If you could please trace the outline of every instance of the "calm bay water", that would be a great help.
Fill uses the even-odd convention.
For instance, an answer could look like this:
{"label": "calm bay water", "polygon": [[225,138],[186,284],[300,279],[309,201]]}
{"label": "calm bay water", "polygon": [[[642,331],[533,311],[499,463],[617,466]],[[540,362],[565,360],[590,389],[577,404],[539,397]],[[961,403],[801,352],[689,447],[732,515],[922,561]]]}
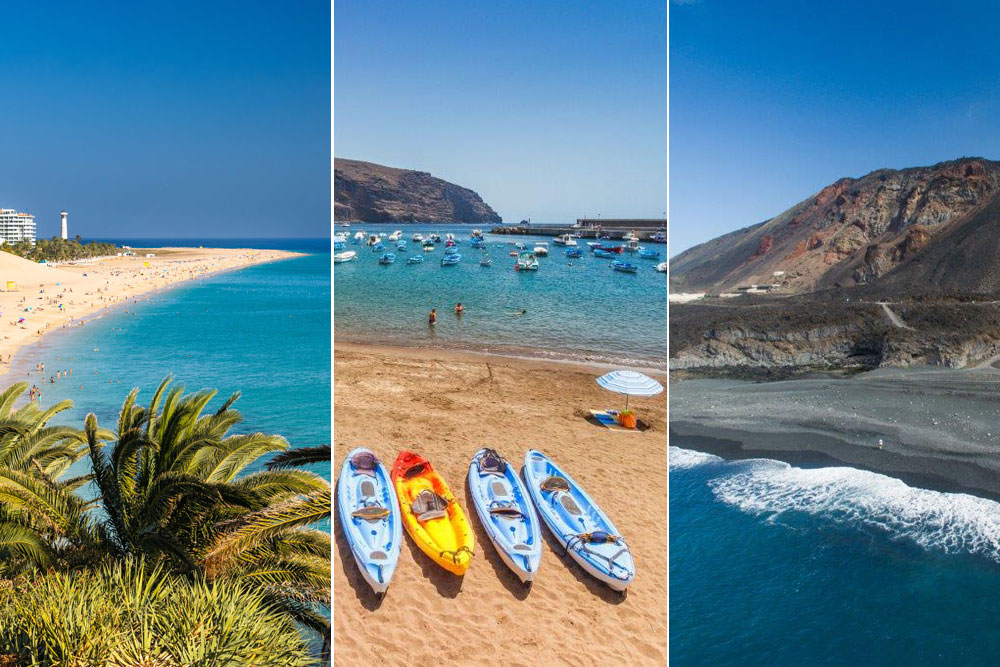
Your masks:
{"label": "calm bay water", "polygon": [[[330,366],[330,239],[264,239],[240,240],[114,239],[118,242],[138,247],[181,246],[277,248],[312,253],[307,256],[245,268],[176,287],[112,310],[82,326],[51,333],[42,344],[25,348],[17,355],[4,383],[25,380],[41,386],[44,406],[65,398],[72,399],[76,407],[59,415],[54,422],[82,426],[86,413],[94,412],[102,426],[114,429],[121,403],[133,387],[140,387],[139,402],[147,403],[158,384],[169,373],[189,391],[212,387],[220,391],[208,409],[218,407],[234,390],[243,392],[235,407],[244,414],[244,422],[236,426],[234,432],[261,431],[283,435],[293,447],[331,443]],[[51,384],[46,381],[57,370],[73,370],[73,375]],[[330,480],[330,464],[317,466],[316,471]],[[45,362],[44,380],[34,369],[39,361]]]}
{"label": "calm bay water", "polygon": [[[666,245],[643,244],[662,253],[659,261],[639,259],[635,254],[623,253],[622,258],[640,266],[636,275],[612,271],[609,260],[595,258],[582,240],[577,240],[585,256],[572,260],[565,258],[563,247],[551,243],[551,237],[486,235],[487,251],[494,263],[488,268],[479,266],[483,251],[469,247],[470,226],[368,225],[337,228],[340,233],[403,231],[408,251],[399,253],[386,241],[387,248],[398,255],[394,265],[378,265],[378,254],[363,244],[346,246],[358,252],[357,260],[334,265],[334,332],[339,340],[427,346],[439,345],[497,353],[575,359],[659,367],[666,366],[667,276],[654,270],[657,263],[666,259]],[[410,239],[414,233],[427,234],[453,232],[461,241],[458,248],[463,260],[458,266],[442,267],[443,244],[426,254]],[[536,241],[549,241],[549,256],[541,258],[538,272],[514,272],[515,258],[508,255],[516,241],[527,243],[529,250]],[[438,324],[432,329],[426,324],[430,308],[438,309]],[[426,256],[422,264],[407,265],[406,258],[417,253]],[[452,313],[457,301],[467,308],[461,319]],[[512,314],[526,308],[523,317]]]}
{"label": "calm bay water", "polygon": [[1000,503],[970,496],[912,488],[893,478],[850,468],[800,468],[767,459],[730,461],[686,449],[683,437],[674,436],[670,449],[670,656],[672,665],[1000,665],[1000,636],[995,615],[1000,599]]}

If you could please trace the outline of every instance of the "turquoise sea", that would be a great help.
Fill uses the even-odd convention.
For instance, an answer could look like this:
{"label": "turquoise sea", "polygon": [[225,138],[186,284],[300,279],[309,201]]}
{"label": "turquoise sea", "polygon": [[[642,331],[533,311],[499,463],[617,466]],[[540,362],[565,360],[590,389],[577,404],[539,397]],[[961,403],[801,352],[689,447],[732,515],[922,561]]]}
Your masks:
{"label": "turquoise sea", "polygon": [[[655,262],[625,252],[620,257],[640,267],[634,275],[611,270],[610,260],[593,257],[583,239],[578,240],[584,257],[570,261],[550,237],[486,235],[487,251],[493,262],[490,268],[479,266],[483,251],[469,247],[469,234],[475,225],[355,225],[334,231],[352,235],[359,231],[388,234],[399,228],[408,247],[405,253],[386,245],[397,257],[394,265],[379,265],[379,254],[363,244],[345,246],[359,253],[354,261],[334,265],[334,332],[337,340],[423,346],[443,346],[503,354],[579,360],[662,368],[666,367],[667,274],[655,272],[655,265],[666,259],[666,244],[644,243],[662,254]],[[426,236],[431,232],[456,234],[462,261],[456,266],[442,267],[443,243],[426,254],[411,240],[414,232]],[[541,258],[538,272],[515,272],[512,243],[521,241],[530,249],[536,241],[548,241],[550,256]],[[438,310],[438,324],[432,328],[426,324],[431,307]],[[406,264],[407,257],[418,253],[426,256],[423,264]],[[453,309],[458,301],[467,309],[462,317],[455,317]],[[527,309],[523,317],[513,314]]]}
{"label": "turquoise sea", "polygon": [[[95,412],[100,424],[113,430],[122,401],[133,387],[140,387],[139,402],[147,402],[160,381],[169,373],[189,391],[215,387],[220,392],[210,407],[219,406],[234,390],[243,392],[235,407],[244,414],[244,421],[234,432],[260,431],[281,434],[295,447],[331,443],[330,270],[330,240],[274,239],[113,239],[137,247],[182,246],[275,248],[311,253],[303,257],[254,266],[175,287],[109,310],[84,325],[48,334],[44,342],[20,350],[4,383],[26,380],[43,388],[43,406],[65,398],[73,399],[75,408],[56,417],[56,422],[82,426],[86,413]],[[58,370],[72,370],[72,376],[50,383],[46,380]],[[315,470],[330,480],[330,466],[326,463]],[[39,361],[45,363],[44,381],[34,370]]]}
{"label": "turquoise sea", "polygon": [[696,445],[675,434],[670,446],[670,657],[672,666],[729,665],[753,666],[874,665],[884,666],[939,665],[985,666],[1000,664],[1000,630],[997,613],[1000,602],[1000,503],[982,498],[911,487],[894,478],[846,467],[807,468],[767,459],[731,461],[692,450]]}

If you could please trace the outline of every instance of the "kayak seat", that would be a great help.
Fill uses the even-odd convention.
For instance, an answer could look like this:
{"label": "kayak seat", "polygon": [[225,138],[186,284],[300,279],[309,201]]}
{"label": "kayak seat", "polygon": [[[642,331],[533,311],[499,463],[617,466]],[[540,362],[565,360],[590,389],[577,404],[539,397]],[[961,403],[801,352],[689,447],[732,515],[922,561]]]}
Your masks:
{"label": "kayak seat", "polygon": [[508,497],[507,488],[500,480],[496,480],[491,483],[491,489],[494,495],[499,498]]}
{"label": "kayak seat", "polygon": [[564,509],[570,514],[574,516],[578,516],[582,514],[582,512],[575,500],[568,494],[561,495],[560,501]]}
{"label": "kayak seat", "polygon": [[528,544],[520,543],[513,546],[512,549],[516,551],[529,551],[532,549]]}
{"label": "kayak seat", "polygon": [[378,550],[372,551],[369,555],[370,560],[387,560],[388,556],[383,551]]}
{"label": "kayak seat", "polygon": [[511,503],[506,503],[504,504],[498,504],[490,508],[490,513],[492,514],[504,516],[514,516],[521,517],[523,514],[520,509]]}
{"label": "kayak seat", "polygon": [[367,475],[373,477],[375,476],[375,471],[378,461],[374,454],[367,452],[361,452],[351,457],[351,464],[355,471],[359,474]]}
{"label": "kayak seat", "polygon": [[364,480],[361,484],[359,489],[360,495],[364,498],[373,498],[375,495],[375,488],[373,482],[370,480]]}
{"label": "kayak seat", "polygon": [[479,467],[481,473],[496,475],[503,475],[505,471],[505,463],[503,457],[497,452],[491,449],[487,449],[480,458]]}
{"label": "kayak seat", "polygon": [[557,492],[556,491],[568,492],[570,488],[568,482],[565,478],[557,476],[550,476],[541,482],[540,489],[543,491]]}
{"label": "kayak seat", "polygon": [[378,505],[374,505],[361,508],[352,512],[352,517],[360,518],[361,519],[372,522],[382,520],[390,515],[390,510],[384,507]]}
{"label": "kayak seat", "polygon": [[411,506],[411,510],[418,520],[423,521],[445,517],[448,505],[448,501],[439,495],[428,489],[423,489],[417,496]]}

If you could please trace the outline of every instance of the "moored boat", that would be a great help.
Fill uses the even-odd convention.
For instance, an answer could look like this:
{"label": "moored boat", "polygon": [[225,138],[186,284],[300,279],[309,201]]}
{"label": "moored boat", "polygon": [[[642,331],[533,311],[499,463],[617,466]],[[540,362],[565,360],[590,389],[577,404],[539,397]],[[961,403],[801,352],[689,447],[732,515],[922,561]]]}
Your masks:
{"label": "moored boat", "polygon": [[544,242],[538,242],[533,249],[534,254],[537,256],[547,256],[549,252],[548,248],[548,244]]}
{"label": "moored boat", "polygon": [[643,259],[659,259],[660,253],[654,250],[645,248],[640,248],[638,252],[638,256]]}
{"label": "moored boat", "polygon": [[461,259],[461,255],[454,253],[452,254],[448,254],[443,257],[440,262],[441,266],[448,266],[457,265]]}
{"label": "moored boat", "polygon": [[411,238],[412,242],[419,243],[423,242],[424,238],[421,233],[414,233]]}
{"label": "moored boat", "polygon": [[425,260],[422,254],[414,255],[408,257],[407,262],[409,264],[414,264],[421,263]]}
{"label": "moored boat", "polygon": [[426,252],[430,252],[434,250],[435,248],[434,244],[432,243],[425,243],[423,246],[423,250]]}
{"label": "moored boat", "polygon": [[536,256],[532,253],[520,253],[515,266],[515,271],[536,271],[540,267]]}
{"label": "moored boat", "polygon": [[638,267],[635,265],[625,261],[621,260],[616,260],[611,263],[612,269],[623,272],[634,273],[637,271]]}
{"label": "moored boat", "polygon": [[568,246],[576,246],[577,243],[572,234],[564,234],[557,237],[552,242],[557,245]]}
{"label": "moored boat", "polygon": [[656,271],[663,273],[667,273],[668,263],[666,261],[659,263],[656,267]]}
{"label": "moored boat", "polygon": [[379,264],[388,265],[394,263],[395,259],[396,259],[396,255],[392,253],[385,253],[379,257]]}
{"label": "moored boat", "polygon": [[490,267],[492,264],[492,260],[490,256],[484,254],[480,262],[480,266],[486,267]]}
{"label": "moored boat", "polygon": [[350,261],[356,259],[357,251],[345,251],[333,255],[333,263],[342,263]]}
{"label": "moored boat", "polygon": [[596,247],[593,251],[594,256],[601,258],[613,259],[617,256],[613,253]]}
{"label": "moored boat", "polygon": [[574,247],[572,248],[566,248],[565,253],[566,257],[571,258],[578,258],[582,257],[582,251],[578,248]]}

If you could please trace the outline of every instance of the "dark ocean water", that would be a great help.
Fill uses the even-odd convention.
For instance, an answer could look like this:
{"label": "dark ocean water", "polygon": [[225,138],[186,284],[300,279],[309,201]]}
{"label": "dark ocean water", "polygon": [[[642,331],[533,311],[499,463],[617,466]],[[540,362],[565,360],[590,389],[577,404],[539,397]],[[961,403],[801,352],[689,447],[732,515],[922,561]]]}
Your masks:
{"label": "dark ocean water", "polygon": [[672,665],[1000,665],[1000,504],[977,497],[913,488],[894,478],[851,468],[801,468],[766,459],[728,461],[687,449],[683,436],[672,438],[670,452],[670,656]]}

